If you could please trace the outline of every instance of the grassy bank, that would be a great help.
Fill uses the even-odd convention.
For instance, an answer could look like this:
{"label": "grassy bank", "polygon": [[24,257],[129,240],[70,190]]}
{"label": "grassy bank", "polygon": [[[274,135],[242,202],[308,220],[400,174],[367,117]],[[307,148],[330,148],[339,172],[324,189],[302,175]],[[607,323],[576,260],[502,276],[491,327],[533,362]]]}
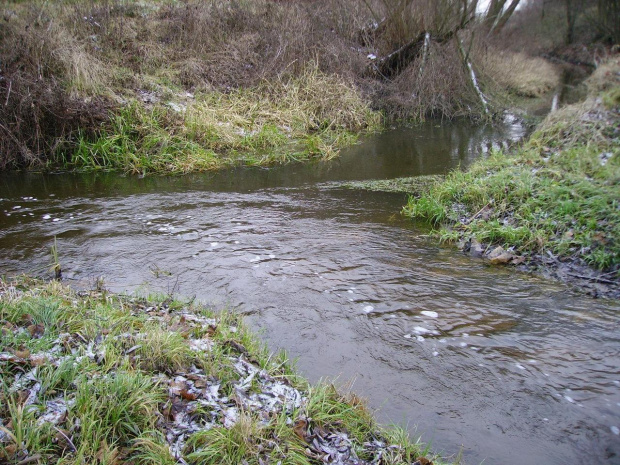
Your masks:
{"label": "grassy bank", "polygon": [[404,211],[410,216],[430,220],[443,240],[468,242],[474,241],[504,248],[495,255],[502,255],[500,262],[523,262],[522,254],[531,257],[543,254],[582,261],[606,273],[609,280],[617,280],[620,276],[620,77],[620,59],[616,58],[598,69],[588,80],[589,96],[585,102],[567,107],[550,115],[523,146],[509,153],[497,152],[473,165],[467,172],[455,171],[432,187],[428,193],[418,197],[411,197]]}
{"label": "grassy bank", "polygon": [[233,312],[214,312],[201,306],[166,298],[145,299],[114,295],[102,289],[77,293],[57,282],[47,283],[26,278],[0,280],[0,461],[4,463],[192,464],[287,463],[293,464],[352,463],[428,464],[422,444],[409,442],[405,431],[380,429],[361,400],[353,394],[341,394],[330,384],[310,385],[294,373],[284,355],[269,354]]}
{"label": "grassy bank", "polygon": [[332,159],[341,148],[353,144],[360,134],[381,128],[381,115],[373,112],[356,91],[341,79],[323,74],[310,63],[301,75],[287,81],[266,82],[249,89],[239,89],[224,93],[215,91],[187,94],[184,100],[174,99],[149,105],[133,98],[113,116],[110,126],[99,132],[96,137],[80,136],[76,146],[59,154],[62,165],[79,169],[116,169],[131,173],[182,173],[212,170],[239,165],[265,165],[315,159]]}
{"label": "grassy bank", "polygon": [[[333,158],[342,147],[354,143],[359,135],[379,129],[385,121],[399,119],[420,120],[430,116],[487,118],[507,104],[509,95],[540,96],[558,85],[560,72],[556,66],[509,50],[499,53],[500,44],[476,39],[485,36],[474,31],[481,26],[474,21],[459,33],[491,109],[483,108],[459,53],[459,45],[444,28],[462,16],[452,7],[442,12],[429,5],[392,11],[391,2],[358,0],[347,2],[333,0],[276,2],[269,0],[228,2],[170,1],[83,0],[50,2],[44,0],[12,1],[2,2],[0,40],[0,169],[114,169],[132,173],[178,173],[216,169],[240,164],[261,165],[299,160]],[[405,44],[417,50],[392,63],[390,55]],[[430,30],[430,42],[423,49],[414,41]],[[389,25],[372,31],[378,17],[390,16]]]}

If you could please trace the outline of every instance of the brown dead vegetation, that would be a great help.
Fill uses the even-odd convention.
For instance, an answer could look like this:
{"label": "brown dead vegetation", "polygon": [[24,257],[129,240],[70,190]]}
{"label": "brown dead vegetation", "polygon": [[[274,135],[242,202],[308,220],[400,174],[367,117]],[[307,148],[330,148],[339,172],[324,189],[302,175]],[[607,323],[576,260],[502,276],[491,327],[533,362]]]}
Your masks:
{"label": "brown dead vegetation", "polygon": [[[236,89],[253,88],[268,80],[285,83],[306,73],[309,65],[326,75],[336,75],[390,119],[465,116],[476,118],[488,113],[478,91],[472,87],[470,73],[458,50],[465,50],[484,93],[513,92],[523,95],[539,95],[554,85],[554,70],[530,59],[525,53],[498,52],[501,38],[495,37],[491,48],[483,37],[483,25],[474,14],[476,2],[448,1],[443,2],[400,0],[234,1],[129,2],[120,0],[60,2],[5,2],[0,11],[0,168],[39,166],[54,158],[61,147],[67,153],[78,136],[97,135],[102,128],[110,129],[109,118],[122,105],[147,93],[155,100],[188,93],[229,92]],[[513,74],[516,62],[522,71]],[[325,93],[340,91],[326,88]]]}

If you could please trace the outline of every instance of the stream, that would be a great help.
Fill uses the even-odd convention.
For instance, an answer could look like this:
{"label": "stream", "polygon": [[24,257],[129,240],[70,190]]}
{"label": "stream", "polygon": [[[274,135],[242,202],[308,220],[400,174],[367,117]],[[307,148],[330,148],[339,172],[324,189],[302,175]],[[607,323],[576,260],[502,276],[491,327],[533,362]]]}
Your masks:
{"label": "stream", "polygon": [[353,391],[368,399],[380,422],[401,424],[448,458],[462,452],[465,464],[533,464],[620,463],[620,303],[573,294],[560,284],[484,263],[426,238],[427,230],[398,214],[407,199],[404,195],[350,190],[338,186],[337,182],[444,173],[457,167],[467,167],[475,158],[523,136],[520,126],[478,127],[463,122],[396,129],[370,137],[331,162],[260,169],[237,169],[215,174],[138,178],[106,173],[84,174],[0,173],[0,272],[49,275],[50,249],[55,236],[66,283],[89,288],[101,276],[109,290],[142,293],[158,291],[196,298],[210,305],[236,307],[272,350],[284,349],[311,382],[327,377],[342,385],[353,382]]}

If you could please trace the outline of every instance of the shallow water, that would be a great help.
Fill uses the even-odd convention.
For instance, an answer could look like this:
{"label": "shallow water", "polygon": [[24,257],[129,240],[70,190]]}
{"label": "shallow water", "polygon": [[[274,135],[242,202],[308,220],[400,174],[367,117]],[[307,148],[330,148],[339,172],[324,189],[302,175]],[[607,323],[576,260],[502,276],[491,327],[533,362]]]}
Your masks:
{"label": "shallow water", "polygon": [[340,383],[355,378],[354,390],[369,398],[381,421],[406,424],[444,454],[457,454],[462,444],[466,463],[521,464],[620,463],[620,303],[573,295],[559,284],[489,266],[425,239],[424,232],[398,214],[406,199],[403,195],[362,192],[336,188],[330,181],[373,179],[443,172],[468,163],[502,139],[521,136],[517,128],[498,130],[460,125],[428,126],[414,130],[399,129],[370,139],[332,162],[267,169],[237,170],[210,176],[127,178],[116,175],[1,175],[0,180],[0,268],[3,273],[48,273],[50,243],[57,237],[60,260],[68,283],[88,286],[101,275],[111,290],[137,292],[155,289],[238,307],[273,349],[284,348],[310,380],[339,376]]}

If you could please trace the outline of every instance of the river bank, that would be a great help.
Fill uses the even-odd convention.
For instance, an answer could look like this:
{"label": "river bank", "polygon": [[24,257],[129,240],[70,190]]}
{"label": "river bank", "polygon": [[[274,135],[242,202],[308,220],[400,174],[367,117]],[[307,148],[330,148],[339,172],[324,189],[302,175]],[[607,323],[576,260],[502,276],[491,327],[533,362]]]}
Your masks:
{"label": "river bank", "polygon": [[497,151],[477,162],[467,172],[455,171],[418,195],[411,196],[403,212],[413,218],[427,219],[435,228],[434,234],[443,241],[458,243],[463,250],[473,255],[486,257],[494,264],[510,264],[528,269],[537,269],[594,295],[620,297],[620,217],[618,203],[620,196],[620,146],[618,129],[620,120],[620,59],[615,58],[599,68],[588,80],[589,95],[585,102],[568,106],[548,116],[523,146],[509,152]]}
{"label": "river bank", "polygon": [[[6,273],[49,276],[50,248],[55,238],[65,282],[91,290],[99,276],[113,292],[143,295],[145,289],[194,297],[214,308],[235,308],[273,352],[284,348],[303,375],[315,383],[322,378],[355,380],[355,391],[366,398],[382,424],[401,424],[446,458],[456,456],[463,445],[463,462],[566,464],[588,460],[603,463],[617,450],[617,360],[619,302],[568,293],[563,285],[501,267],[491,267],[426,237],[429,228],[398,214],[407,196],[334,188],[333,182],[438,173],[473,163],[477,146],[486,147],[503,136],[469,128],[428,125],[422,138],[418,128],[376,135],[329,163],[291,164],[270,169],[240,169],[207,175],[130,177],[111,173],[2,173],[0,177],[1,217],[0,266]],[[515,457],[514,448],[524,451]]]}
{"label": "river bank", "polygon": [[[458,11],[413,10],[391,11],[388,4],[326,0],[318,2],[209,2],[112,1],[101,4],[87,0],[64,3],[39,1],[5,2],[1,8],[3,27],[0,36],[0,135],[0,169],[75,170],[112,170],[139,175],[211,171],[240,165],[261,166],[336,157],[340,149],[355,143],[358,137],[384,128],[387,122],[463,117],[478,121],[492,119],[515,100],[537,98],[554,90],[560,83],[561,67],[538,57],[512,51],[498,42],[479,41],[481,24],[473,17],[455,42],[446,30],[446,17],[464,18]],[[386,14],[391,19],[379,29],[375,15]],[[394,52],[405,43],[410,49],[404,56]],[[422,50],[415,41],[429,33]],[[472,82],[471,65],[478,79]],[[464,47],[468,48],[466,57],[460,57]],[[419,24],[410,18],[422,18]]]}
{"label": "river bank", "polygon": [[246,328],[238,315],[225,310],[216,312],[192,302],[175,300],[171,295],[147,299],[113,294],[102,288],[77,292],[62,284],[21,277],[0,281],[0,319],[2,335],[0,342],[0,459],[10,462],[51,463],[61,460],[65,463],[257,463],[263,462],[356,464],[375,463],[378,459],[387,464],[413,463],[430,465],[424,445],[410,442],[407,433],[398,429],[386,430],[378,426],[360,398],[351,393],[340,394],[331,384],[311,385],[295,373],[284,353],[270,354]]}

